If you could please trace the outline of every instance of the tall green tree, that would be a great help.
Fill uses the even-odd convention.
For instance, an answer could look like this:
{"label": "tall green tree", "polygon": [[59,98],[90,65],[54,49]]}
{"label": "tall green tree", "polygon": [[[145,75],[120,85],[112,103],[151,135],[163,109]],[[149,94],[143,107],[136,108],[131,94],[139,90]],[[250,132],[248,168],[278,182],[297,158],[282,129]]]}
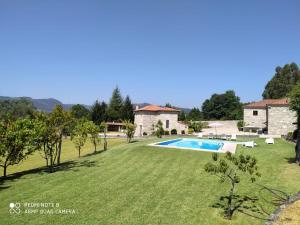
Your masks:
{"label": "tall green tree", "polygon": [[108,114],[108,120],[111,121],[116,121],[122,119],[123,100],[120,90],[117,86],[113,91],[112,96],[109,103],[108,107],[108,111],[107,116]]}
{"label": "tall green tree", "polygon": [[296,63],[290,63],[292,64],[287,64],[283,67],[276,67],[275,72],[275,74],[265,87],[265,89],[262,95],[264,99],[276,99],[286,97],[288,94],[292,89],[300,80],[300,71]]}
{"label": "tall green tree", "polygon": [[34,121],[29,119],[22,119],[18,118],[20,119],[6,121],[6,122],[1,121],[0,124],[0,165],[3,169],[3,176],[6,177],[7,173],[7,168],[10,166],[15,165],[19,163],[25,159],[30,155],[39,148],[37,144],[38,140],[37,130]]}
{"label": "tall green tree", "polygon": [[74,105],[73,105],[70,110],[71,116],[77,119],[81,119],[83,118],[88,119],[90,117],[90,113],[89,109],[87,109],[84,105],[78,104]]}
{"label": "tall green tree", "polygon": [[122,119],[128,121],[128,120],[132,122],[134,121],[134,116],[133,107],[130,97],[127,95],[124,102],[122,110]]}
{"label": "tall green tree", "polygon": [[239,120],[243,118],[243,112],[242,103],[240,102],[240,98],[237,96],[233,90],[228,90],[230,91],[227,91],[223,94],[213,94],[210,99],[205,100],[205,101],[202,106],[202,111],[204,119],[209,120],[217,119],[218,120]]}
{"label": "tall green tree", "polygon": [[93,122],[97,125],[98,125],[102,124],[100,123],[107,120],[107,105],[104,101],[100,103],[98,100],[93,104],[93,105],[91,109],[91,118]]}
{"label": "tall green tree", "polygon": [[188,114],[186,118],[188,119],[186,120],[193,121],[198,121],[202,120],[202,115],[201,111],[197,108],[192,108],[192,109]]}
{"label": "tall green tree", "polygon": [[186,121],[187,117],[186,118],[186,113],[183,111],[181,111],[178,117],[178,120],[181,121]]}
{"label": "tall green tree", "polygon": [[290,109],[296,112],[297,116],[297,143],[295,149],[295,160],[300,166],[300,131],[299,133],[300,127],[300,81],[297,85],[296,84],[290,93],[289,92],[290,103],[289,101]]}

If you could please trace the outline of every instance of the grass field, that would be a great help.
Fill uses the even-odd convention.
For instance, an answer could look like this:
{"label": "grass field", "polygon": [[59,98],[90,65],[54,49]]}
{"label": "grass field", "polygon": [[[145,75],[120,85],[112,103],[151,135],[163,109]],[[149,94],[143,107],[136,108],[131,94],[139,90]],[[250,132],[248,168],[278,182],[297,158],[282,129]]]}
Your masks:
{"label": "grass field", "polygon": [[[0,225],[17,225],[62,224],[66,225],[123,224],[161,224],[165,225],[184,224],[218,225],[227,224],[241,225],[246,224],[254,225],[266,222],[241,213],[236,214],[231,222],[222,218],[222,209],[212,207],[230,186],[218,183],[216,177],[208,175],[203,168],[205,163],[211,160],[211,153],[185,150],[165,149],[147,146],[147,144],[158,140],[153,139],[127,144],[124,140],[114,139],[111,143],[111,148],[106,152],[77,159],[77,153],[68,139],[64,144],[64,152],[63,159],[76,160],[66,163],[61,170],[51,174],[41,171],[28,172],[5,181],[0,185]],[[254,149],[247,149],[239,147],[238,152],[248,153],[257,157],[262,176],[256,183],[279,189],[290,194],[300,190],[300,167],[288,161],[294,156],[293,144],[278,139],[275,145],[265,145],[262,140],[257,140],[258,146]],[[66,215],[10,214],[8,206],[10,202],[31,203],[44,203],[51,202],[60,204],[60,208],[74,209],[76,214]],[[275,208],[261,198],[263,197],[258,193],[259,187],[248,183],[242,184],[237,188],[242,195],[256,195],[260,200],[256,203],[271,211]],[[44,165],[39,156],[35,154],[19,167],[11,168],[10,172],[18,171]],[[86,146],[84,153],[92,153],[92,146]]]}

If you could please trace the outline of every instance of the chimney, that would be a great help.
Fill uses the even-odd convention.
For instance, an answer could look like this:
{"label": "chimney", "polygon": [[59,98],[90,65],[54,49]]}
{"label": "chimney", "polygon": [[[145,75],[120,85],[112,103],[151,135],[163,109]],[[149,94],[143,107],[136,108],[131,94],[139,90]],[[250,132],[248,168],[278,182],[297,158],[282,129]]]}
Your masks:
{"label": "chimney", "polygon": [[136,105],[136,110],[140,109],[139,108],[139,105]]}

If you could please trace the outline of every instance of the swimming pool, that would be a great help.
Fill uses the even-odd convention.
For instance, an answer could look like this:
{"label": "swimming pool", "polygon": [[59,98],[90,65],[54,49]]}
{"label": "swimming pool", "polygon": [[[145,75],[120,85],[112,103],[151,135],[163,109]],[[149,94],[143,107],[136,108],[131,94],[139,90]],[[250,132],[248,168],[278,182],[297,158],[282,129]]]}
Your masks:
{"label": "swimming pool", "polygon": [[185,138],[181,138],[183,139],[175,139],[157,143],[151,144],[153,146],[163,147],[174,148],[188,149],[193,150],[212,151],[217,151],[222,150],[222,149],[224,145],[224,141],[215,140],[195,139]]}

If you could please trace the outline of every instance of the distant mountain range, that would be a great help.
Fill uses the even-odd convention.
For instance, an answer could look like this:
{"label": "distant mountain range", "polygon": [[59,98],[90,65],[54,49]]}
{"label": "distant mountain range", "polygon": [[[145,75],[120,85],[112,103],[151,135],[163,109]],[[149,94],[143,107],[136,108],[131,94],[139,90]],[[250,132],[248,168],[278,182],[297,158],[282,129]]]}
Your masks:
{"label": "distant mountain range", "polygon": [[[22,98],[24,98],[29,101],[33,103],[33,104],[37,110],[47,112],[51,112],[57,104],[58,105],[62,105],[62,106],[65,110],[69,110],[74,104],[65,104],[58,100],[53,98],[43,99],[34,99],[30,97],[14,97],[0,96],[0,100],[16,100]],[[136,103],[134,105],[133,103],[134,110],[135,109],[137,105],[140,108],[144,107],[151,104],[147,103]],[[192,109],[186,108],[175,107],[187,113]],[[87,108],[90,109],[91,107],[90,105],[86,105],[82,104]]]}

